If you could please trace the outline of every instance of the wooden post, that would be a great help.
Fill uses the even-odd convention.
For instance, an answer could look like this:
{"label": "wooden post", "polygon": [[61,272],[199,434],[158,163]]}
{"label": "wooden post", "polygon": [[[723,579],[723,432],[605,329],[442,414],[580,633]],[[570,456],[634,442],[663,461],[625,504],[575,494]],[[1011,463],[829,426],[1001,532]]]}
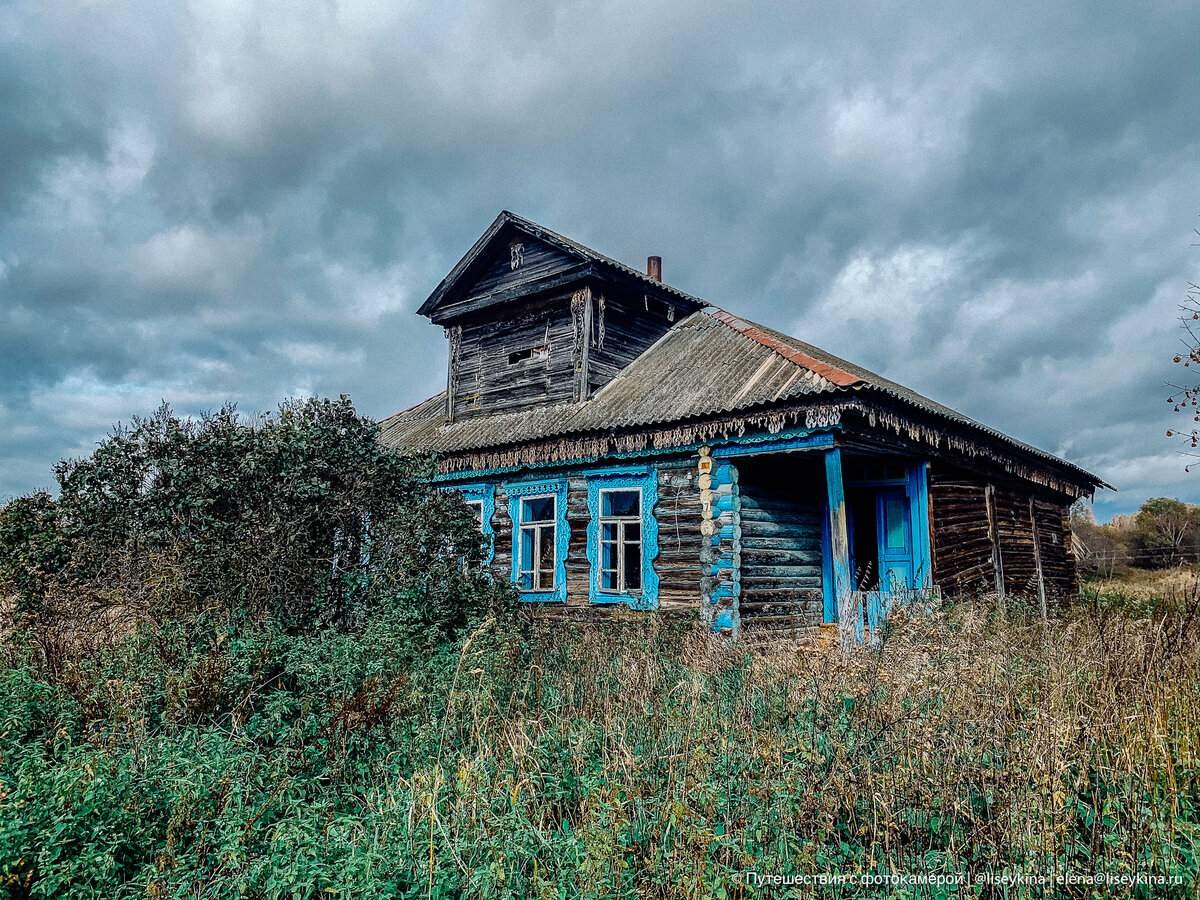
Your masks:
{"label": "wooden post", "polygon": [[985,489],[985,501],[989,540],[991,544],[991,550],[998,606],[1003,611],[1005,604],[1005,586],[1002,555],[1000,547],[998,528],[996,517],[994,494],[995,490],[993,485],[989,483]]}
{"label": "wooden post", "polygon": [[1043,574],[1040,550],[1039,532],[1036,519],[1034,499],[1030,496],[1029,503],[1034,559],[1041,616],[1043,621],[1048,620],[1048,611],[1047,598]]}
{"label": "wooden post", "polygon": [[[833,606],[833,621],[838,619],[842,605],[853,589],[849,558],[849,543],[840,447],[833,447],[824,453],[828,508],[832,583],[831,599]],[[844,627],[855,623],[842,623]]]}

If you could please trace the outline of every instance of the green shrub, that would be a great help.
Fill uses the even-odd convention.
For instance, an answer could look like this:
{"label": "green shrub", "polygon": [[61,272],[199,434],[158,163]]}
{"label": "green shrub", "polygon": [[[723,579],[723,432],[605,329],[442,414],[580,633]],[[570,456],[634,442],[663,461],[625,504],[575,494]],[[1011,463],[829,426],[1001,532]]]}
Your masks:
{"label": "green shrub", "polygon": [[285,402],[276,414],[246,420],[229,407],[197,420],[178,417],[167,407],[116,431],[89,456],[57,465],[58,500],[42,494],[15,500],[0,511],[0,592],[18,596],[20,613],[40,627],[45,652],[64,654],[62,629],[111,613],[102,626],[145,619],[157,622],[218,617],[227,621],[268,618],[293,631],[333,626],[356,630],[386,607],[405,613],[412,627],[423,629],[436,641],[504,600],[506,591],[483,576],[481,539],[469,510],[457,495],[430,486],[431,461],[390,451],[380,444],[378,425],[358,415],[344,398]]}

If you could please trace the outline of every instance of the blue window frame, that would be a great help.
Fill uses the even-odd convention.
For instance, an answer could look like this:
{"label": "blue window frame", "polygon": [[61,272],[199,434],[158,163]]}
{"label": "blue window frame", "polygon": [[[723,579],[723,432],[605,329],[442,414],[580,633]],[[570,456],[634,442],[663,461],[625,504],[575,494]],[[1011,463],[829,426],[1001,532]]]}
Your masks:
{"label": "blue window frame", "polygon": [[657,501],[657,479],[654,470],[639,469],[590,474],[588,484],[589,519],[587,541],[589,568],[589,602],[599,604],[625,604],[634,609],[655,609],[658,605],[658,578],[653,565],[658,553],[658,530],[653,511]]}
{"label": "blue window frame", "polygon": [[491,565],[494,558],[494,529],[492,523],[495,511],[495,486],[491,484],[479,484],[459,485],[455,487],[462,495],[465,502],[477,511],[481,533],[486,538],[484,565]]}
{"label": "blue window frame", "polygon": [[563,479],[513,483],[506,486],[513,529],[511,578],[518,591],[519,598],[526,602],[566,602],[565,562],[569,543],[569,529],[566,518],[567,484]]}

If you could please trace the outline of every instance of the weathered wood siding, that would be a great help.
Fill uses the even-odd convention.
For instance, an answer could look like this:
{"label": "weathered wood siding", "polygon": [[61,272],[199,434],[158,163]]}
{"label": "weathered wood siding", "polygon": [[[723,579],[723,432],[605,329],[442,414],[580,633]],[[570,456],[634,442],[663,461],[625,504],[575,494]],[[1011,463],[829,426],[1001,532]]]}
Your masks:
{"label": "weathered wood siding", "polygon": [[[575,265],[578,261],[559,250],[541,242],[525,238],[517,238],[498,249],[480,268],[480,274],[464,295],[464,301],[469,301],[517,287],[525,283],[547,277]],[[520,243],[519,264],[514,268],[514,243]]]}
{"label": "weathered wood siding", "polygon": [[492,523],[494,533],[493,540],[494,553],[492,565],[492,571],[495,577],[507,581],[511,579],[512,554],[513,550],[512,539],[513,522],[509,510],[509,498],[503,484],[498,484],[495,491],[495,510]]}
{"label": "weathered wood siding", "polygon": [[620,371],[665,334],[680,316],[672,316],[670,305],[659,300],[642,297],[610,296],[601,288],[594,292],[594,305],[588,371],[589,393],[593,393],[614,378]]}
{"label": "weathered wood siding", "polygon": [[701,549],[704,539],[700,530],[701,521],[700,494],[694,460],[660,465],[658,469],[658,503],[654,512],[658,523],[659,555],[655,563],[655,569],[659,577],[659,609],[698,612],[700,599]]}
{"label": "weathered wood siding", "polygon": [[1005,593],[1036,597],[1039,590],[1039,571],[1048,598],[1074,594],[1078,588],[1068,515],[1069,501],[1031,490],[1026,486],[1012,481],[996,480],[935,463],[930,472],[930,499],[935,582],[947,593],[996,592],[1001,583]]}
{"label": "weathered wood siding", "polygon": [[798,455],[739,461],[741,544],[741,598],[739,603],[741,623],[748,630],[809,628],[820,624],[823,615],[821,493],[824,487],[823,474],[816,462]]}
{"label": "weathered wood siding", "polygon": [[929,477],[930,509],[934,583],[940,585],[943,591],[953,594],[975,593],[995,590],[992,529],[990,521],[987,482],[971,475],[933,465]]}
{"label": "weathered wood siding", "polygon": [[1042,570],[1049,588],[1065,595],[1075,594],[1079,591],[1077,564],[1073,550],[1072,533],[1068,506],[1063,502],[1057,502],[1045,499],[1034,499],[1034,513],[1036,518]]}
{"label": "weathered wood siding", "polygon": [[[609,381],[671,328],[669,305],[658,300],[630,301],[605,296],[594,290],[587,294],[589,338],[586,355],[581,350],[585,317],[572,314],[571,296],[577,288],[532,300],[520,300],[467,317],[453,325],[448,382],[454,421],[577,400],[580,370],[586,367],[589,396]],[[533,355],[513,362],[511,354],[523,355],[533,350]]]}
{"label": "weathered wood siding", "polygon": [[[473,417],[523,410],[547,404],[572,401],[574,393],[574,330],[568,296],[561,295],[513,307],[505,317],[464,321],[453,371],[453,417],[457,421]],[[510,355],[532,349],[544,351],[526,359],[510,363]]]}

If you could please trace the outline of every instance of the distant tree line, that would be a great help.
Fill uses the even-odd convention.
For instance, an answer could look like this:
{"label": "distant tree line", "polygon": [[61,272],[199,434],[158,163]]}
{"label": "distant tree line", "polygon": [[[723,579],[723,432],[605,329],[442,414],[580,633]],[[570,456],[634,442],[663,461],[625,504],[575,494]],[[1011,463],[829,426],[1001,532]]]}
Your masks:
{"label": "distant tree line", "polygon": [[1081,569],[1106,578],[1133,568],[1166,568],[1200,561],[1200,507],[1176,499],[1159,497],[1148,499],[1135,514],[1116,517],[1106,525],[1097,523],[1090,507],[1080,503],[1072,511],[1072,526],[1079,545]]}

